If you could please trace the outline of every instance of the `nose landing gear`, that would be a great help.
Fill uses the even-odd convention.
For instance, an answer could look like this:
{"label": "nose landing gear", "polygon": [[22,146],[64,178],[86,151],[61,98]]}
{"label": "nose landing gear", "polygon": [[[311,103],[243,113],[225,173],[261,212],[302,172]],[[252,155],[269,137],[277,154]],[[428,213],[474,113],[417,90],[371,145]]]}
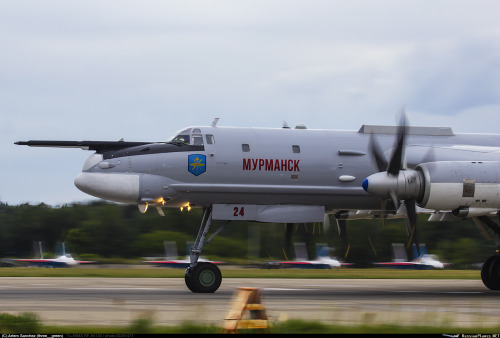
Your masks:
{"label": "nose landing gear", "polygon": [[[222,280],[222,276],[220,270],[215,264],[207,262],[198,262],[203,247],[206,242],[205,239],[209,229],[211,221],[211,208],[204,208],[204,213],[201,225],[194,245],[190,253],[190,259],[191,263],[185,272],[185,283],[189,290],[196,293],[213,293],[220,287]],[[212,237],[215,236],[216,232]]]}

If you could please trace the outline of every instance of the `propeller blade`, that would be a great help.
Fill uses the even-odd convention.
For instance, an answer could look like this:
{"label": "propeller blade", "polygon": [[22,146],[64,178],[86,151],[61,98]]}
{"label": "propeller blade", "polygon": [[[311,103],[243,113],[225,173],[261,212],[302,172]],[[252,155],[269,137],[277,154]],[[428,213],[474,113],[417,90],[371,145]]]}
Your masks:
{"label": "propeller blade", "polygon": [[395,191],[394,190],[390,190],[389,194],[393,203],[394,203],[395,210],[399,209],[400,203],[398,199]]}
{"label": "propeller blade", "polygon": [[402,161],[403,159],[405,144],[407,128],[407,120],[406,115],[403,111],[401,119],[398,130],[398,135],[397,139],[392,156],[389,162],[387,169],[388,174],[395,176],[398,175],[399,171],[402,169],[403,165]]}
{"label": "propeller blade", "polygon": [[436,161],[436,156],[434,144],[427,152],[425,156],[421,161],[421,163],[432,162]]}
{"label": "propeller blade", "polygon": [[411,238],[413,231],[412,225],[409,223],[411,223],[408,218],[408,212],[406,208],[406,203],[402,203],[400,207],[397,212],[398,213],[402,213],[406,215],[406,230],[408,238]]}
{"label": "propeller blade", "polygon": [[378,168],[379,172],[383,172],[383,171],[387,170],[388,164],[388,162],[382,148],[373,134],[370,134],[369,146],[374,159]]}
{"label": "propeller blade", "polygon": [[407,212],[407,217],[411,227],[412,231],[409,243],[408,244],[408,248],[410,247],[412,243],[414,243],[416,247],[417,253],[420,257],[420,251],[418,235],[417,226],[417,222],[416,203],[415,199],[407,199],[409,200],[405,200],[405,204]]}

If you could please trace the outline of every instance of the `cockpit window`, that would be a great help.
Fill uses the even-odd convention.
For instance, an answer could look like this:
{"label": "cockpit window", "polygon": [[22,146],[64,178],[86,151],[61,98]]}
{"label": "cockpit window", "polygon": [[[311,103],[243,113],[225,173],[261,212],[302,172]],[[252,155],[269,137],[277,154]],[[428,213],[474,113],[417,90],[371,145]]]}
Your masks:
{"label": "cockpit window", "polygon": [[180,132],[175,136],[171,138],[171,139],[167,142],[176,144],[195,145],[200,146],[204,145],[203,139],[203,135],[201,134],[201,130],[197,128],[193,129],[189,128]]}
{"label": "cockpit window", "polygon": [[203,145],[203,138],[201,134],[193,134],[192,137],[192,144],[195,145]]}
{"label": "cockpit window", "polygon": [[175,143],[190,144],[190,136],[188,135],[179,135],[177,136],[170,142]]}
{"label": "cockpit window", "polygon": [[179,133],[175,136],[170,139],[169,142],[170,143],[186,144],[190,144],[190,138],[191,128],[189,128]]}

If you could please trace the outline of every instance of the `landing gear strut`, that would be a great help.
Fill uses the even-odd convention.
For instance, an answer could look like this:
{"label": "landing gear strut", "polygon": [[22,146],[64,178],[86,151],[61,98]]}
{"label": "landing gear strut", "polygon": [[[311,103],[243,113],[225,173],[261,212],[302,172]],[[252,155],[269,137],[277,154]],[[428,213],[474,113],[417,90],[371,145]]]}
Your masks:
{"label": "landing gear strut", "polygon": [[[185,283],[189,290],[196,293],[213,293],[219,288],[222,280],[222,276],[218,267],[214,263],[205,262],[197,263],[203,247],[206,242],[205,238],[209,230],[211,219],[211,208],[204,208],[204,213],[201,225],[195,243],[190,252],[190,267],[187,268],[185,272]],[[216,232],[211,238],[217,234]]]}

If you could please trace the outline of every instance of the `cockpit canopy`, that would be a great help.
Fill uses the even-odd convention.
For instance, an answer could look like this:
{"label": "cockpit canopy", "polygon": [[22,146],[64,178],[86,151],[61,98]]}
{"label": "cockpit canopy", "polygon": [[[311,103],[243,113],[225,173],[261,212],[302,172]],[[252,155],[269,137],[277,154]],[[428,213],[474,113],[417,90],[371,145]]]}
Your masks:
{"label": "cockpit canopy", "polygon": [[201,131],[199,128],[188,128],[178,133],[167,141],[169,143],[179,144],[194,145],[204,145],[203,138]]}

